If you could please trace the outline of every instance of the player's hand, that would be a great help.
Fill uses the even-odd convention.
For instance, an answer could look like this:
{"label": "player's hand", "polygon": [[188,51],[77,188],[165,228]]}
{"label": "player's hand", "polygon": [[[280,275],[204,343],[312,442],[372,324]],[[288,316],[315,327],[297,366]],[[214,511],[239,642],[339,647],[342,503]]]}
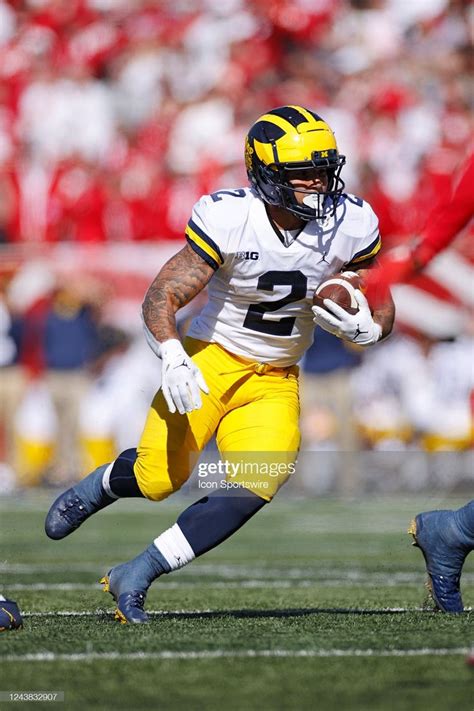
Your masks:
{"label": "player's hand", "polygon": [[325,330],[342,339],[364,346],[375,344],[382,336],[382,327],[374,321],[366,297],[358,288],[354,294],[360,309],[354,314],[350,314],[332,300],[324,298],[324,308],[317,306],[313,306],[314,322]]}
{"label": "player's hand", "polygon": [[209,390],[200,370],[186,353],[180,341],[176,339],[170,339],[160,344],[160,355],[162,359],[162,391],[170,412],[175,414],[176,410],[181,414],[201,408],[202,404],[200,390],[208,394]]}

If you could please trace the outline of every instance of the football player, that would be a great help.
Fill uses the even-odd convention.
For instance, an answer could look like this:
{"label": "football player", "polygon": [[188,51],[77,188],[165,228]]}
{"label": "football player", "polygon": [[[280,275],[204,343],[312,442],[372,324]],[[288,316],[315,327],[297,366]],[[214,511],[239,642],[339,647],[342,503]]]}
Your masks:
{"label": "football player", "polygon": [[423,554],[428,575],[429,591],[437,609],[444,612],[453,613],[459,613],[464,611],[464,607],[460,587],[460,582],[462,570],[466,557],[474,548],[474,499],[457,510],[436,510],[424,512],[417,515],[410,524],[408,531],[413,537],[415,545],[420,548]]}
{"label": "football player", "polygon": [[[474,154],[472,152],[453,181],[453,189],[450,195],[442,197],[428,217],[426,227],[417,243],[411,247],[389,252],[369,274],[365,283],[367,298],[374,304],[384,300],[390,286],[395,283],[407,282],[430,263],[435,256],[449,246],[459,233],[473,218]],[[418,514],[411,523],[408,531],[423,554],[428,575],[430,592],[437,608],[444,612],[460,613],[464,610],[460,587],[461,574],[466,557],[474,548],[474,499],[457,511],[445,510],[430,511]]]}
{"label": "football player", "polygon": [[[469,224],[473,214],[472,187],[474,183],[474,155],[472,151],[453,181],[453,188],[449,196],[443,195],[428,216],[425,229],[415,244],[398,250],[393,250],[380,260],[379,265],[370,271],[365,282],[365,293],[372,305],[383,302],[391,284],[408,282],[427,266],[435,256],[447,248],[465,226]],[[474,499],[456,511],[444,510],[426,511],[415,516],[408,529],[425,560],[430,592],[436,607],[443,612],[463,612],[464,608],[460,589],[461,575],[465,560],[474,547]]]}
{"label": "football player", "polygon": [[[442,197],[427,218],[426,227],[417,243],[411,247],[388,253],[368,276],[366,283],[366,294],[373,304],[384,299],[390,285],[401,282],[407,282],[430,263],[435,256],[448,247],[458,234],[471,221],[473,212],[472,189],[474,182],[474,153],[471,153],[453,182],[453,189],[450,195]],[[415,543],[421,550],[425,560],[430,592],[436,607],[443,612],[464,612],[460,586],[462,569],[467,556],[474,548],[474,499],[456,511],[426,511],[417,515],[411,523],[408,532],[413,536]]]}
{"label": "football player", "polygon": [[[346,158],[339,153],[333,132],[326,122],[311,110],[298,106],[283,106],[262,115],[249,130],[245,146],[245,160],[250,187],[218,191],[202,197],[195,206],[186,228],[187,245],[164,265],[147,292],[143,306],[144,331],[150,347],[162,362],[162,384],[152,403],[138,448],[125,451],[113,462],[100,467],[54,501],[46,520],[46,534],[60,540],[79,527],[90,515],[123,497],[145,497],[159,502],[185,484],[202,450],[215,433],[228,485],[205,496],[184,511],[173,526],[161,534],[137,558],[112,568],[102,581],[117,603],[117,618],[123,622],[142,623],[148,620],[144,607],[146,592],[154,579],[181,567],[225,540],[271,500],[293,470],[300,442],[297,363],[313,339],[314,322],[345,340],[368,347],[390,334],[395,313],[390,297],[372,313],[362,292],[356,292],[360,310],[352,316],[327,299],[327,309],[312,307],[313,290],[328,276],[345,268],[367,268],[381,247],[377,216],[361,198],[345,193],[341,173]],[[208,302],[193,322],[183,344],[177,334],[175,313],[208,286]]]}

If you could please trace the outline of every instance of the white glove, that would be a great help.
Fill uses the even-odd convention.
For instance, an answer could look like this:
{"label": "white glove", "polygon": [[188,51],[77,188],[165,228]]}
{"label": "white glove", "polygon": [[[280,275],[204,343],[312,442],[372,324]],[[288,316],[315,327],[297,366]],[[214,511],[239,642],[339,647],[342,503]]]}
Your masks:
{"label": "white glove", "polygon": [[359,345],[366,346],[376,343],[382,337],[382,327],[374,321],[366,298],[362,292],[357,288],[355,295],[359,308],[358,312],[354,314],[350,314],[332,300],[328,299],[324,299],[324,305],[326,309],[316,306],[312,307],[315,323],[334,335],[345,340],[353,342]]}
{"label": "white glove", "polygon": [[176,408],[181,415],[201,408],[202,404],[200,390],[209,394],[208,387],[200,370],[186,353],[180,341],[176,339],[170,339],[160,344],[160,356],[162,360],[162,391],[170,412],[175,414]]}

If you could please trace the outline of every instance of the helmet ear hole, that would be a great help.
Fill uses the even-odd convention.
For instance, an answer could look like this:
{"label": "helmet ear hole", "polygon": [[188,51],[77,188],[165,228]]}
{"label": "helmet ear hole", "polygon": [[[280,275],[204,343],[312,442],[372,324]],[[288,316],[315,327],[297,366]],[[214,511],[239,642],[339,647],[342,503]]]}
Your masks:
{"label": "helmet ear hole", "polygon": [[255,190],[262,200],[268,204],[273,205],[282,205],[282,198],[278,184],[277,173],[261,162],[253,159],[251,168],[247,170],[247,173],[251,187]]}

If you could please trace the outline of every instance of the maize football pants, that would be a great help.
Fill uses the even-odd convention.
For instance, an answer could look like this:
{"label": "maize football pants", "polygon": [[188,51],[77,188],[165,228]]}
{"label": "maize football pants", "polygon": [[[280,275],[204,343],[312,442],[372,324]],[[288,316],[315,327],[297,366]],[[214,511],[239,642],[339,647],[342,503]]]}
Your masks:
{"label": "maize football pants", "polygon": [[154,397],[137,450],[134,472],[140,489],[144,496],[153,500],[162,500],[177,490],[187,481],[197,462],[200,454],[214,434],[225,468],[226,480],[236,487],[243,486],[269,502],[293,471],[300,442],[299,421],[298,366],[279,368],[266,364],[252,362],[230,353],[218,345],[187,338],[185,342],[185,349],[200,369],[210,390],[208,395],[202,393],[202,408],[183,415],[169,412],[161,390]]}

